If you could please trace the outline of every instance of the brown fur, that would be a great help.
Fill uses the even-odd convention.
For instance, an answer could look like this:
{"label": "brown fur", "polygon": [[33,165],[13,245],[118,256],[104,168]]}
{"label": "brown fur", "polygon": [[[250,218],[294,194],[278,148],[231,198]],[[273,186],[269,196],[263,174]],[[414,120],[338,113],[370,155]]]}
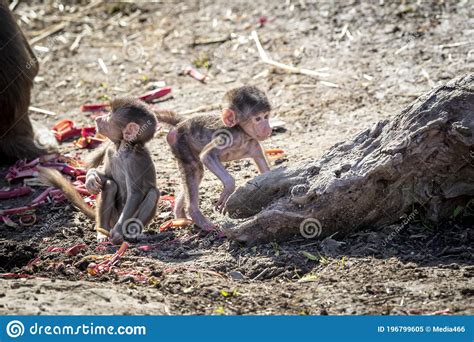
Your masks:
{"label": "brown fur", "polygon": [[[190,216],[196,225],[205,230],[212,230],[214,226],[201,212],[199,206],[199,186],[202,179],[205,166],[220,179],[224,187],[223,191],[216,205],[217,210],[224,213],[227,200],[235,189],[235,181],[222,164],[222,162],[246,158],[254,158],[260,173],[270,170],[259,141],[267,137],[271,131],[268,122],[268,112],[271,107],[264,93],[254,87],[247,87],[233,89],[224,96],[224,109],[222,115],[210,114],[198,115],[185,120],[172,113],[157,115],[158,121],[164,121],[175,126],[168,134],[167,140],[176,159],[181,176],[181,190],[176,199],[175,212],[175,218],[183,218]],[[224,146],[219,136],[228,140],[229,144]],[[251,120],[259,116],[259,123]],[[231,126],[225,122],[232,122]]]}
{"label": "brown fur", "polygon": [[173,111],[169,110],[159,110],[154,112],[158,121],[161,122],[168,124],[172,126],[176,126],[177,125],[185,119],[178,114]]}
{"label": "brown fur", "polygon": [[82,212],[92,219],[95,219],[96,217],[94,210],[88,205],[74,187],[67,179],[62,176],[60,172],[54,169],[46,168],[42,167],[38,167],[39,173],[39,179],[45,184],[60,189],[64,194],[68,200]]}
{"label": "brown fur", "polygon": [[[123,242],[123,236],[127,236],[127,229],[126,224],[133,221],[139,223],[140,228],[146,226],[155,215],[159,196],[159,191],[156,186],[156,177],[155,168],[149,152],[144,145],[153,135],[156,129],[156,120],[154,114],[143,103],[133,100],[121,99],[113,102],[113,110],[106,118],[100,117],[96,119],[99,133],[106,135],[111,141],[106,142],[94,155],[89,164],[91,166],[97,166],[104,160],[103,168],[99,170],[94,167],[89,169],[86,176],[86,188],[92,193],[98,194],[96,202],[96,215],[92,215],[82,199],[73,186],[58,173],[48,169],[41,169],[40,174],[48,183],[61,189],[72,203],[91,218],[96,218],[97,227],[109,231],[112,242],[117,244]],[[141,126],[137,135],[130,141],[124,140],[125,132],[135,125]]]}
{"label": "brown fur", "polygon": [[0,156],[3,161],[25,158],[33,158],[46,153],[55,147],[51,146],[44,146],[35,143],[35,135],[28,114],[33,81],[39,70],[38,62],[25,37],[8,7],[8,1],[0,0]]}

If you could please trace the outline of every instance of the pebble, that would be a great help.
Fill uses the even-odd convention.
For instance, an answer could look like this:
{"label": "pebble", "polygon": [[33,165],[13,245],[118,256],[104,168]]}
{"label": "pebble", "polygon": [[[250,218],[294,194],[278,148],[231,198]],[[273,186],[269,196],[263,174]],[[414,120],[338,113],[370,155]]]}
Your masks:
{"label": "pebble", "polygon": [[241,272],[237,271],[231,271],[233,272],[229,272],[228,275],[229,276],[234,280],[240,280],[244,279],[244,275]]}

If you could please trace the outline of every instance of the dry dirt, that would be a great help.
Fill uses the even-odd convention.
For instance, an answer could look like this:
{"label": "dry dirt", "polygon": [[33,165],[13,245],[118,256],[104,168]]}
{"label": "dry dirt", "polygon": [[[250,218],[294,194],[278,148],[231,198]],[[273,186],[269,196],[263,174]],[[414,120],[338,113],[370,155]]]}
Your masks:
{"label": "dry dirt", "polygon": [[[42,67],[34,89],[32,105],[56,112],[56,117],[33,113],[31,117],[50,127],[59,119],[70,118],[81,124],[92,123],[90,114],[79,112],[79,105],[124,95],[139,95],[164,83],[173,88],[172,94],[158,103],[159,107],[185,111],[202,106],[218,104],[225,91],[243,84],[253,84],[265,89],[275,108],[274,116],[286,122],[285,128],[274,132],[264,147],[285,149],[286,157],[278,164],[283,167],[301,159],[321,157],[331,146],[382,119],[390,118],[424,92],[456,76],[474,70],[474,5],[471,1],[395,2],[312,2],[303,0],[280,2],[238,1],[162,2],[158,4],[94,4],[85,6],[50,4],[19,5],[15,12],[25,17],[21,23],[31,40],[58,24],[61,30],[34,44]],[[419,218],[381,229],[356,232],[349,237],[332,237],[342,243],[337,249],[329,243],[295,237],[293,241],[248,247],[189,228],[159,233],[157,228],[165,219],[157,216],[147,230],[147,241],[131,245],[115,273],[98,276],[87,275],[85,256],[113,253],[117,248],[111,247],[97,251],[92,222],[65,203],[40,207],[36,212],[37,223],[29,227],[0,226],[0,271],[24,274],[29,278],[0,280],[0,314],[341,314],[473,314],[474,283],[472,210],[466,208],[450,221],[436,226],[428,225]],[[173,194],[178,182],[177,171],[165,142],[163,131],[150,144],[161,194]],[[325,73],[321,78],[292,74],[261,63],[253,40],[248,36],[256,29],[266,52],[275,60]],[[216,178],[207,172],[201,190],[203,211],[217,222],[224,218],[211,209],[221,188]],[[257,175],[254,166],[247,160],[228,164],[239,185]],[[45,253],[47,246],[67,247],[84,242],[88,247],[72,258],[60,252]],[[194,63],[209,76],[205,85],[181,73],[183,68]],[[27,203],[34,195],[0,203],[1,209]],[[67,142],[60,146],[62,152],[88,153]],[[99,65],[98,58],[103,58],[108,74]],[[26,267],[29,261],[37,257],[34,267]],[[144,245],[153,246],[148,252],[138,248]],[[82,37],[77,48],[71,49],[78,37]]]}

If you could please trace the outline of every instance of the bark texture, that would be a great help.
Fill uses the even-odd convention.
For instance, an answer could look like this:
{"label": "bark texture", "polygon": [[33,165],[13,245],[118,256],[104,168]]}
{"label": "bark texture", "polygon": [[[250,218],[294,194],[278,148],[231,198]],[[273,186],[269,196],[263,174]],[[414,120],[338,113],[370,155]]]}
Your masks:
{"label": "bark texture", "polygon": [[466,203],[474,197],[474,73],[456,78],[420,97],[392,119],[379,122],[371,128],[361,132],[352,139],[337,144],[319,160],[307,160],[288,167],[282,167],[257,177],[236,191],[226,205],[232,219],[245,219],[224,231],[231,238],[248,244],[288,239],[298,233],[309,238],[317,237],[322,238],[338,232],[340,236],[364,227],[376,227],[394,223],[402,219],[416,208],[420,209],[427,219],[436,222],[451,216],[455,207]]}

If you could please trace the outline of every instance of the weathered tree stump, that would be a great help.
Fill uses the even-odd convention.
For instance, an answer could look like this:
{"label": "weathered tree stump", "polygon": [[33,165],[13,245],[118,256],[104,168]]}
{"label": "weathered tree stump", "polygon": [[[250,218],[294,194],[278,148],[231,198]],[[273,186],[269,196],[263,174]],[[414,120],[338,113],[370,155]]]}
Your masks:
{"label": "weathered tree stump", "polygon": [[319,160],[306,160],[289,167],[282,167],[257,177],[236,191],[226,205],[230,216],[235,219],[248,218],[234,227],[224,230],[229,237],[241,242],[254,243],[288,239],[296,234],[301,234],[305,237],[325,237],[338,232],[340,236],[364,227],[377,227],[397,222],[415,207],[419,207],[427,219],[437,222],[452,215],[454,208],[467,203],[474,195],[474,73],[454,79],[420,97],[393,119],[379,122],[373,127],[358,134],[351,140],[337,144]]}

